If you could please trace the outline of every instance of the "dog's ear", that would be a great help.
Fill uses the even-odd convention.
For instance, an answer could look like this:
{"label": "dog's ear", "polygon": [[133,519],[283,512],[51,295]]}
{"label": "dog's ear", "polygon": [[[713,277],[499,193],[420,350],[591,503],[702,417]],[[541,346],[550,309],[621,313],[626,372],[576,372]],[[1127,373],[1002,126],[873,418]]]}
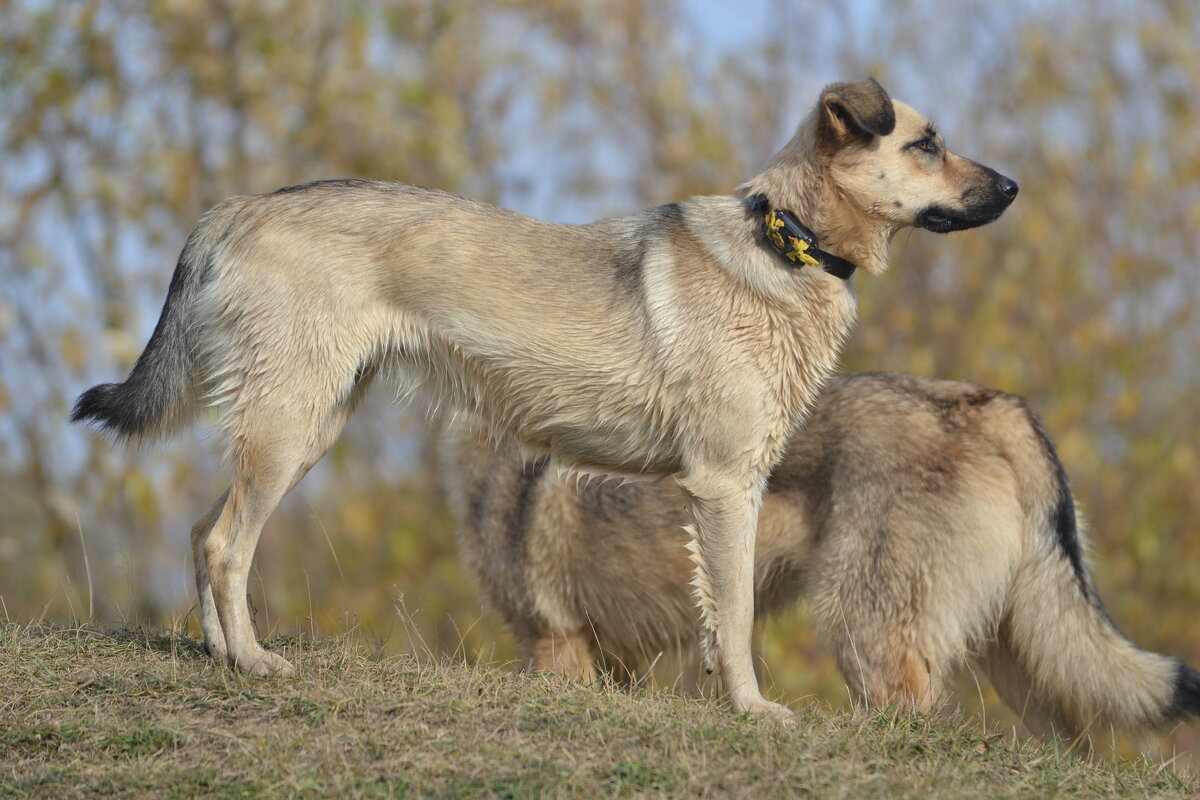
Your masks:
{"label": "dog's ear", "polygon": [[890,97],[873,77],[854,83],[838,83],[827,86],[822,92],[820,100],[821,130],[824,140],[841,144],[854,140],[868,140],[874,136],[886,136],[894,130],[896,120],[893,105]]}

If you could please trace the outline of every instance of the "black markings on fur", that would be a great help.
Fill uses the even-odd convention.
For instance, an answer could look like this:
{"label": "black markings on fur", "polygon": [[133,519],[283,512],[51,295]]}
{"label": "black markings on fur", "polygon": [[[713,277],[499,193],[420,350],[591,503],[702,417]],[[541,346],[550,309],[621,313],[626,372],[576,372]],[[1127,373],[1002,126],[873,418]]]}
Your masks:
{"label": "black markings on fur", "polygon": [[482,532],[485,521],[489,494],[486,480],[478,480],[472,482],[468,499],[468,516],[470,523],[470,528],[477,533]]}
{"label": "black markings on fur", "polygon": [[1173,696],[1170,705],[1164,715],[1164,721],[1170,722],[1188,717],[1200,715],[1200,672],[1181,660],[1178,663]]}
{"label": "black markings on fur", "polygon": [[619,292],[626,297],[638,297],[642,292],[643,271],[647,248],[647,243],[644,237],[640,237],[637,246],[626,253],[621,253],[615,262],[614,279]]}
{"label": "black markings on fur", "polygon": [[665,226],[671,223],[682,220],[682,207],[680,203],[676,202],[660,206],[652,210],[652,213],[661,225]]}
{"label": "black markings on fur", "polygon": [[613,275],[618,290],[626,297],[637,298],[643,294],[643,274],[646,258],[650,248],[665,236],[670,237],[674,232],[669,229],[682,220],[682,206],[678,203],[672,203],[649,210],[642,215],[644,221],[635,245],[618,252]]}
{"label": "black markings on fur", "polygon": [[506,527],[510,537],[510,545],[515,549],[523,551],[535,505],[536,490],[549,462],[549,456],[542,456],[536,460],[525,464],[516,487],[516,492],[510,512],[509,523]]}
{"label": "black markings on fur", "polygon": [[[519,640],[527,639],[536,635],[537,631],[527,625],[525,609],[532,608],[526,557],[528,536],[536,506],[537,488],[549,462],[549,456],[544,456],[535,461],[504,466],[498,476],[478,482],[468,500],[468,513],[487,559],[494,565],[494,573],[488,580],[505,616],[509,619]],[[498,535],[488,533],[489,528],[497,531]]]}
{"label": "black markings on fur", "polygon": [[1089,579],[1083,557],[1082,547],[1079,539],[1073,499],[1065,469],[1058,456],[1052,441],[1043,426],[1039,416],[1021,400],[1021,405],[1046,457],[1054,470],[1058,493],[1056,503],[1049,513],[1049,522],[1055,534],[1057,544],[1070,564],[1085,598],[1098,607],[1102,607]]}

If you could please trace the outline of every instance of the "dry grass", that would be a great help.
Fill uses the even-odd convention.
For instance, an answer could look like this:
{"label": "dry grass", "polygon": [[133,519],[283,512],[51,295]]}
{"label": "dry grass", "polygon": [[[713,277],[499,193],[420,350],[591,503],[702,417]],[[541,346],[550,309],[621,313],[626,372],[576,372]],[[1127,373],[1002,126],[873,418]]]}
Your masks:
{"label": "dry grass", "polygon": [[0,796],[60,798],[89,797],[599,797],[643,796],[792,798],[945,797],[1191,797],[1196,786],[1177,772],[1145,762],[1119,764],[1078,759],[999,734],[982,734],[974,721],[922,719],[897,712],[845,712],[805,707],[797,731],[733,715],[716,704],[644,690],[578,687],[552,678],[455,663],[381,657],[350,639],[305,643],[277,639],[269,644],[298,664],[300,678],[260,680],[215,668],[192,639],[162,632],[43,628],[9,624],[0,630]]}

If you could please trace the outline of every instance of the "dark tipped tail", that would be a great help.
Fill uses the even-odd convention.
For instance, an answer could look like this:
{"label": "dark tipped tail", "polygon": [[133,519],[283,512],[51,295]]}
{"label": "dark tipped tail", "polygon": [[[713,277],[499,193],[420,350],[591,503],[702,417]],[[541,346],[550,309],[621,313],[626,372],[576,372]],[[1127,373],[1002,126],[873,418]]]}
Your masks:
{"label": "dark tipped tail", "polygon": [[131,387],[132,379],[122,384],[110,383],[97,385],[83,393],[76,402],[70,416],[71,423],[83,421],[94,423],[104,431],[120,438],[127,438],[137,436],[150,427],[153,420],[162,416],[148,411],[147,407],[134,399],[135,393]]}
{"label": "dark tipped tail", "polygon": [[1174,691],[1171,703],[1166,712],[1166,721],[1173,721],[1200,716],[1200,672],[1183,661],[1179,661],[1176,675]]}
{"label": "dark tipped tail", "polygon": [[1020,456],[1025,496],[1030,502],[1029,532],[1022,563],[1015,574],[1001,631],[1000,657],[993,662],[997,687],[1011,708],[1034,718],[1030,728],[1076,735],[1113,727],[1134,732],[1200,714],[1200,673],[1178,659],[1142,650],[1120,632],[1100,601],[1084,556],[1085,524],[1076,511],[1068,480],[1051,441],[1035,415],[1028,411],[1027,436],[1011,438],[1029,443]]}
{"label": "dark tipped tail", "polygon": [[196,385],[195,372],[200,326],[195,314],[200,293],[211,272],[214,253],[228,231],[237,207],[232,203],[224,203],[209,211],[189,237],[177,264],[159,320],[150,340],[125,382],[100,384],[84,392],[77,401],[70,416],[72,422],[86,421],[98,425],[103,431],[122,439],[159,436],[187,421],[196,404]]}
{"label": "dark tipped tail", "polygon": [[70,417],[71,422],[93,422],[105,432],[122,439],[155,436],[166,432],[178,422],[190,405],[192,364],[192,354],[186,334],[172,323],[179,313],[172,305],[173,294],[169,296],[158,325],[149,343],[125,382],[100,384],[89,389],[78,398]]}

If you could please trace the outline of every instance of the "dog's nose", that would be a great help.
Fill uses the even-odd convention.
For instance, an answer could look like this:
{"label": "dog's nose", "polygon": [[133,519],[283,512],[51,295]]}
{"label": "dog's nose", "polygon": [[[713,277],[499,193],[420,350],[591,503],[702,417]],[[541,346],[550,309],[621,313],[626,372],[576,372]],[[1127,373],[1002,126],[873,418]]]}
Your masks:
{"label": "dog's nose", "polygon": [[1018,184],[1012,179],[1005,177],[1001,177],[998,182],[997,187],[1002,194],[1011,201],[1017,196],[1019,189]]}

